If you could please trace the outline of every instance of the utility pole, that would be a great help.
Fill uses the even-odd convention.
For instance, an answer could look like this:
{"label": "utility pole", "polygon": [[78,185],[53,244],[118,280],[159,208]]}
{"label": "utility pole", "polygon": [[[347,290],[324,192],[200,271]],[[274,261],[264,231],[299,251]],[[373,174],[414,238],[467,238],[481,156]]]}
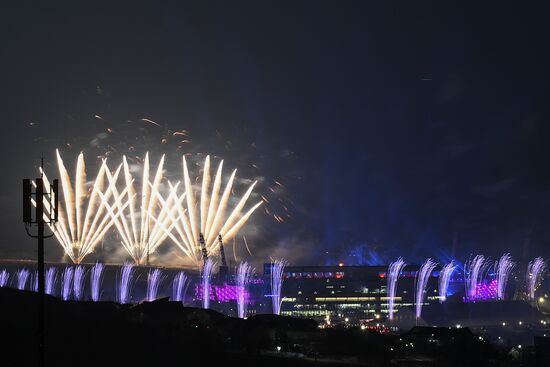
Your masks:
{"label": "utility pole", "polygon": [[[23,179],[23,220],[25,224],[27,234],[33,238],[37,238],[38,250],[37,268],[38,278],[38,346],[37,357],[39,366],[45,366],[44,353],[44,310],[45,288],[44,259],[44,239],[52,237],[53,233],[49,235],[45,236],[44,232],[45,228],[45,224],[54,224],[58,219],[58,180],[56,179],[46,188],[44,184],[43,173],[40,178],[36,178],[33,185],[30,179]],[[29,232],[33,224],[37,224],[37,234],[33,235]],[[35,209],[35,215],[34,220],[32,214],[32,207],[34,203]],[[31,188],[35,187],[34,194]]]}

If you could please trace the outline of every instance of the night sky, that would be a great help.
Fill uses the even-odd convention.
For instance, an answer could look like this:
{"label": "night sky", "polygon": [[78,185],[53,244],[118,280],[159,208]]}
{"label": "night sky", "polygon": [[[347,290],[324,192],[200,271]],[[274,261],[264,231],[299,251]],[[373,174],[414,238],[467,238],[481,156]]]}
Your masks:
{"label": "night sky", "polygon": [[[224,158],[228,167],[239,168],[239,178],[260,179],[259,193],[270,194],[271,210],[284,219],[283,223],[260,211],[247,228],[247,238],[257,262],[282,255],[293,263],[385,263],[402,254],[410,264],[431,256],[442,263],[454,256],[463,261],[473,252],[495,257],[506,251],[522,262],[538,255],[550,257],[549,90],[549,8],[523,4],[468,7],[460,1],[456,6],[434,2],[359,2],[281,1],[155,2],[146,5],[136,2],[120,5],[41,4],[29,5],[3,4],[0,14],[1,60],[1,167],[0,196],[2,232],[0,258],[33,258],[35,242],[26,236],[21,219],[21,178],[34,177],[42,154],[48,170],[55,173],[55,147],[71,168],[79,151],[84,151],[91,176],[101,155],[117,162],[122,154],[142,157],[149,150],[155,163],[164,152],[173,166],[173,176],[181,175],[181,153],[192,153],[198,162],[205,153]],[[47,259],[61,260],[61,249],[52,239],[47,246]],[[189,142],[177,142],[172,132],[186,129]],[[174,248],[167,242],[164,253]]]}

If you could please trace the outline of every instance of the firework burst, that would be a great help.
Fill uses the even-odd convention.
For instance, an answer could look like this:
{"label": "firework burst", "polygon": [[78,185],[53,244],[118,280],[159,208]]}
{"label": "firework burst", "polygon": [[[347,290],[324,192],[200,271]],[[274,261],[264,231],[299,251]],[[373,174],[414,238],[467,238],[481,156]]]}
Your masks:
{"label": "firework burst", "polygon": [[17,288],[20,290],[24,290],[26,286],[27,280],[30,274],[29,270],[25,269],[21,269],[16,272]]}
{"label": "firework burst", "polygon": [[[110,194],[110,187],[105,185],[104,175],[107,170],[104,160],[94,182],[92,189],[88,191],[84,157],[81,152],[77,159],[74,188],[58,150],[56,150],[57,160],[63,195],[64,206],[59,204],[59,215],[57,224],[50,224],[55,236],[66,254],[75,264],[80,264],[85,257],[92,252],[97,244],[111,226],[113,222],[106,210],[103,202],[100,197],[108,198]],[[51,207],[49,201],[46,197],[44,203],[45,218],[50,215]],[[42,172],[46,191],[50,191],[50,184],[46,174]]]}
{"label": "firework burst", "polygon": [[501,300],[505,300],[505,293],[509,278],[515,266],[515,263],[509,253],[505,253],[507,254],[502,255],[500,259],[495,263],[497,278],[497,299]]}
{"label": "firework burst", "polygon": [[203,308],[208,309],[210,305],[210,287],[211,279],[214,267],[216,263],[211,259],[207,259],[204,264],[201,274],[202,298],[203,296]]}
{"label": "firework burst", "polygon": [[84,288],[84,282],[86,275],[86,270],[84,266],[79,265],[75,267],[74,272],[73,289],[74,299],[77,300],[81,300],[83,296]]}
{"label": "firework burst", "polygon": [[183,302],[184,304],[187,291],[190,281],[189,277],[181,270],[174,278],[173,283],[173,293],[172,297],[174,301]]}
{"label": "firework burst", "polygon": [[153,270],[149,270],[148,275],[147,288],[146,299],[149,303],[157,299],[158,290],[162,282],[165,278],[161,269],[155,269]]}
{"label": "firework burst", "polygon": [[537,289],[540,285],[547,268],[547,265],[543,258],[537,256],[533,261],[529,262],[527,269],[526,278],[528,290],[528,296],[530,300],[535,300],[535,293]]}
{"label": "firework burst", "polygon": [[186,256],[196,263],[201,259],[220,250],[221,241],[218,240],[220,235],[224,242],[231,240],[244,225],[256,209],[261,205],[262,200],[243,213],[244,208],[257,182],[252,183],[227,217],[226,213],[233,189],[233,184],[237,170],[233,170],[222,192],[223,160],[219,164],[212,184],[211,184],[210,159],[209,155],[205,159],[198,205],[195,199],[195,193],[192,185],[186,160],[183,155],[183,177],[185,193],[181,195],[177,194],[177,185],[170,184],[170,201],[176,204],[173,210],[169,213],[175,233],[167,232],[170,237]]}
{"label": "firework burst", "polygon": [[10,276],[8,271],[4,269],[1,271],[0,272],[0,287],[6,287],[6,284],[7,286],[9,280],[9,276]]}
{"label": "firework burst", "polygon": [[69,266],[65,268],[63,273],[62,280],[62,299],[65,300],[69,300],[71,296],[72,288],[73,284],[72,284],[74,272],[73,268]]}
{"label": "firework burst", "polygon": [[429,278],[434,268],[438,264],[431,259],[429,257],[423,264],[420,268],[417,274],[416,281],[415,304],[416,317],[418,320],[421,316],[422,308],[426,292],[426,289]]}
{"label": "firework burst", "polygon": [[271,263],[271,290],[272,304],[273,314],[279,315],[281,310],[282,300],[281,294],[282,292],[282,285],[283,281],[284,269],[286,266],[286,261],[281,259]]}
{"label": "firework burst", "polygon": [[164,205],[158,205],[160,196],[159,189],[163,176],[164,155],[162,156],[152,181],[150,181],[150,175],[149,154],[147,153],[144,160],[140,198],[141,202],[136,201],[138,196],[134,184],[134,180],[125,155],[123,159],[123,164],[125,187],[123,191],[119,192],[116,186],[116,181],[118,170],[112,175],[106,171],[114,202],[109,205],[107,198],[101,195],[122,240],[122,245],[137,265],[143,264],[148,259],[149,255],[154,253],[168,235],[171,228],[169,223],[170,219],[171,206],[163,202]]}
{"label": "firework burst", "polygon": [[250,277],[252,276],[253,270],[250,265],[246,262],[242,262],[237,269],[236,279],[237,291],[238,318],[244,318],[246,317],[248,301],[248,293],[247,288],[250,281]]}
{"label": "firework burst", "polygon": [[134,273],[135,269],[134,270],[134,265],[130,263],[125,263],[121,268],[120,275],[118,283],[118,288],[117,299],[120,304],[125,304],[130,303],[131,297],[131,293],[133,286]]}
{"label": "firework burst", "polygon": [[490,264],[483,255],[477,255],[472,259],[471,259],[465,263],[464,268],[464,273],[466,293],[466,299],[470,301],[475,301],[478,297],[478,291],[483,280],[487,269],[489,268]]}
{"label": "firework burst", "polygon": [[391,322],[394,317],[394,312],[395,298],[397,287],[397,281],[402,271],[406,264],[400,256],[395,262],[390,263],[387,274],[387,281],[388,303],[388,317]]}
{"label": "firework burst", "polygon": [[90,284],[91,288],[91,297],[94,302],[99,302],[101,295],[101,286],[103,273],[105,266],[104,264],[97,262],[91,268]]}
{"label": "firework burst", "polygon": [[449,283],[451,276],[458,266],[452,261],[445,265],[442,269],[439,276],[439,287],[440,303],[445,302],[447,298],[448,288]]}

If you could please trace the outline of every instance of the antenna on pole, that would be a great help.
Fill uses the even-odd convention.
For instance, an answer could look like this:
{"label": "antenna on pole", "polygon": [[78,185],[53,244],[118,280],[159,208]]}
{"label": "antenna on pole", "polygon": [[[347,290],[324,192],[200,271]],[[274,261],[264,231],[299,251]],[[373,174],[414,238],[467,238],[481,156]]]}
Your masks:
{"label": "antenna on pole", "polygon": [[[44,265],[44,239],[52,237],[53,233],[46,235],[44,233],[46,223],[53,229],[58,219],[58,179],[53,180],[51,185],[44,181],[43,166],[43,156],[41,162],[40,177],[35,179],[34,182],[29,179],[23,179],[22,186],[23,190],[23,220],[27,234],[31,237],[37,239],[38,247],[38,259],[37,263],[38,283],[38,317],[38,366],[44,366],[44,331],[45,327],[44,322],[44,302],[45,288]],[[37,235],[30,234],[30,229],[35,223],[37,226]],[[33,199],[34,198],[35,211],[34,219],[32,213]],[[34,193],[33,186],[35,187]]]}

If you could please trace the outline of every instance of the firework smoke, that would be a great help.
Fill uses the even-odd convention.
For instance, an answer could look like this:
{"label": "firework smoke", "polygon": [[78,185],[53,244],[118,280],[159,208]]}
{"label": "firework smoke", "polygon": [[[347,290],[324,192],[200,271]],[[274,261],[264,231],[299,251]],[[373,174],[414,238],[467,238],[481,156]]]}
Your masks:
{"label": "firework smoke", "polygon": [[76,300],[81,300],[83,295],[84,287],[84,280],[86,275],[86,271],[84,267],[80,265],[75,267],[74,274],[74,280],[73,284],[74,298]]}
{"label": "firework smoke", "polygon": [[157,299],[157,295],[159,287],[162,282],[165,278],[161,269],[155,269],[153,270],[149,270],[148,274],[147,289],[146,300],[151,302]]}
{"label": "firework smoke", "polygon": [[101,286],[103,273],[105,266],[104,264],[97,262],[91,268],[90,282],[91,290],[91,297],[94,302],[99,302],[101,295],[100,289],[101,291]]}
{"label": "firework smoke", "polygon": [[439,294],[441,303],[446,301],[449,282],[452,274],[456,270],[457,266],[452,260],[451,262],[445,265],[442,269],[439,276]]}
{"label": "firework smoke", "polygon": [[546,262],[540,257],[536,257],[533,261],[529,262],[527,269],[526,277],[528,289],[528,296],[531,301],[535,299],[535,293],[537,289],[540,285],[547,268]]}
{"label": "firework smoke", "polygon": [[121,268],[120,274],[120,278],[118,284],[118,302],[121,304],[125,304],[130,303],[131,295],[131,291],[133,286],[134,268],[134,264],[129,263],[125,263]]}
{"label": "firework smoke", "polygon": [[185,275],[184,271],[180,271],[173,279],[173,293],[172,297],[174,301],[178,301],[184,303],[187,291],[190,281],[189,277]]}
{"label": "firework smoke", "polygon": [[55,291],[55,286],[57,278],[57,270],[55,267],[51,267],[46,271],[45,282],[45,293],[50,295],[54,295]]}
{"label": "firework smoke", "polygon": [[203,295],[203,308],[208,310],[210,303],[210,286],[211,278],[215,263],[210,257],[205,262],[202,270],[201,275]]}
{"label": "firework smoke", "polygon": [[62,299],[65,300],[69,300],[71,296],[72,287],[72,283],[74,271],[72,267],[66,267],[64,270],[62,278]]}
{"label": "firework smoke", "polygon": [[16,272],[17,286],[18,289],[20,290],[24,290],[26,286],[27,280],[30,274],[29,270],[25,269],[21,269]]}
{"label": "firework smoke", "polygon": [[237,291],[238,318],[244,318],[246,317],[248,302],[248,290],[247,290],[253,270],[250,265],[246,262],[242,262],[237,269],[236,279]]}
{"label": "firework smoke", "polygon": [[281,259],[271,263],[271,290],[272,304],[273,314],[280,315],[282,300],[281,294],[282,290],[282,283],[283,279],[284,269],[286,265],[286,261]]}
{"label": "firework smoke", "polygon": [[479,289],[479,285],[483,280],[486,271],[489,266],[489,262],[485,258],[483,255],[476,255],[474,258],[469,260],[464,266],[464,273],[466,293],[466,299],[474,302],[477,298],[477,290]]}
{"label": "firework smoke", "polygon": [[415,304],[416,317],[418,320],[421,316],[421,313],[426,291],[427,284],[430,276],[437,263],[430,258],[428,258],[422,265],[419,270],[417,274],[416,281]]}
{"label": "firework smoke", "polygon": [[515,266],[515,261],[514,263],[510,254],[506,253],[501,256],[500,260],[497,261],[495,265],[496,269],[497,279],[497,300],[505,300],[505,293],[509,278]]}
{"label": "firework smoke", "polygon": [[388,306],[388,317],[391,322],[394,317],[394,310],[395,298],[397,287],[397,282],[401,272],[406,265],[401,256],[394,262],[390,263],[388,270],[387,277]]}
{"label": "firework smoke", "polygon": [[6,287],[6,284],[7,286],[9,280],[9,276],[10,276],[8,271],[4,269],[0,272],[0,287]]}

